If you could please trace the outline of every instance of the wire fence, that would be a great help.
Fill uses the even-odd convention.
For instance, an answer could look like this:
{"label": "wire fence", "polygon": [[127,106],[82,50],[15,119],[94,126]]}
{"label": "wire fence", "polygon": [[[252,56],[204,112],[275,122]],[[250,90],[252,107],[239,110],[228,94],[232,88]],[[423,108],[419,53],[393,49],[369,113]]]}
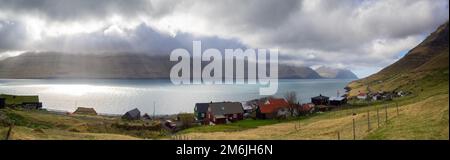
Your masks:
{"label": "wire fence", "polygon": [[375,130],[388,124],[391,120],[396,118],[401,115],[401,111],[398,104],[396,103],[394,104],[390,104],[367,108],[365,111],[360,111],[357,113],[352,113],[351,117],[348,123],[344,126],[336,130],[336,140],[355,140],[364,139],[371,132]]}

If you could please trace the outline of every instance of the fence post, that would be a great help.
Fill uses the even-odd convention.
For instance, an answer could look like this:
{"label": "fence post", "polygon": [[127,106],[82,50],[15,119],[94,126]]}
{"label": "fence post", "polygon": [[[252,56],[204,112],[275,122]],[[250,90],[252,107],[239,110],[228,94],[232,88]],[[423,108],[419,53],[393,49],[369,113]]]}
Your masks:
{"label": "fence post", "polygon": [[355,120],[353,117],[352,121],[353,119],[353,140],[356,140],[355,127]]}
{"label": "fence post", "polygon": [[385,107],[385,123],[387,123],[388,118],[387,105]]}
{"label": "fence post", "polygon": [[396,106],[397,116],[399,116],[398,101],[397,103],[396,101]]}
{"label": "fence post", "polygon": [[299,119],[298,124],[298,129],[300,132],[301,128],[301,124]]}
{"label": "fence post", "polygon": [[379,108],[377,108],[377,123],[378,129],[380,127],[380,123],[379,112]]}
{"label": "fence post", "polygon": [[341,132],[337,131],[337,137],[339,141],[340,139],[340,133]]}
{"label": "fence post", "polygon": [[9,140],[11,135],[14,124],[15,123],[11,123],[8,130],[6,135],[5,140]]}
{"label": "fence post", "polygon": [[370,130],[370,111],[368,111],[367,114],[368,130],[369,132]]}

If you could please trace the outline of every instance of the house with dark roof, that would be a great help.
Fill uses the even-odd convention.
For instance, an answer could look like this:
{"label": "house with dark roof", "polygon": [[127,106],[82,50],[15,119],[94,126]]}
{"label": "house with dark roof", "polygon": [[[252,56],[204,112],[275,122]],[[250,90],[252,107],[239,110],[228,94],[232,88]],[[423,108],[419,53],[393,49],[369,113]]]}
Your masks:
{"label": "house with dark roof", "polygon": [[289,112],[289,104],[286,100],[281,98],[280,99],[274,98],[272,98],[262,102],[261,101],[256,112],[256,117],[262,119],[269,119],[274,118],[280,116],[280,114],[288,114],[285,112]]}
{"label": "house with dark roof", "polygon": [[209,103],[196,103],[194,109],[194,116],[197,122],[198,121],[206,123],[209,121],[205,120],[207,121],[204,121],[206,117],[208,111]]}
{"label": "house with dark roof", "polygon": [[92,108],[83,107],[79,107],[72,113],[75,114],[90,115],[97,115],[97,112]]}
{"label": "house with dark roof", "polygon": [[139,120],[141,117],[141,112],[136,108],[134,109],[129,111],[125,113],[122,117],[122,119],[131,120]]}
{"label": "house with dark roof", "polygon": [[335,106],[339,106],[343,105],[347,103],[347,99],[344,97],[331,97],[329,100],[329,104]]}
{"label": "house with dark roof", "polygon": [[325,96],[324,96],[320,94],[319,96],[313,97],[311,98],[311,102],[315,105],[328,105],[329,103],[329,97]]}
{"label": "house with dark roof", "polygon": [[206,118],[209,122],[209,124],[223,124],[236,121],[242,120],[243,118],[244,111],[240,102],[217,102],[215,103],[209,103],[208,106],[207,116]]}

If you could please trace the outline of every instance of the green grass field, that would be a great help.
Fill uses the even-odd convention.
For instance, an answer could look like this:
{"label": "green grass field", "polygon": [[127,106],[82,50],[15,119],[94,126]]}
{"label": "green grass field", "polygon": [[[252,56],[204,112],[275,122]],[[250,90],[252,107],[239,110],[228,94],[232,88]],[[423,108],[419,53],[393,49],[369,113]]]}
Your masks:
{"label": "green grass field", "polygon": [[195,132],[200,133],[200,132],[204,133],[213,132],[229,132],[240,131],[248,129],[256,128],[260,126],[270,125],[278,123],[290,121],[294,120],[295,119],[285,120],[274,120],[270,119],[266,120],[252,119],[248,119],[244,120],[229,124],[225,125],[204,126],[198,126],[187,129],[180,132],[181,133],[190,133]]}

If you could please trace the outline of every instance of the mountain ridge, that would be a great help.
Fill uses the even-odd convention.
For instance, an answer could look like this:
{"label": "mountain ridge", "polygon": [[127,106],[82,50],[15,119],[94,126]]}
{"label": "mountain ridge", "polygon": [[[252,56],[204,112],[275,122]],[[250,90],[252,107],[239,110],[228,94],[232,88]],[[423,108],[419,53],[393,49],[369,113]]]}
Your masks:
{"label": "mountain ridge", "polygon": [[321,66],[321,67],[315,69],[315,70],[320,76],[324,78],[335,79],[358,79],[358,77],[351,71],[347,69],[342,69],[329,67],[325,66]]}
{"label": "mountain ridge", "polygon": [[[35,79],[58,78],[72,79],[75,78],[98,79],[166,79],[170,78],[170,69],[178,62],[170,62],[168,56],[152,56],[144,54],[132,53],[96,54],[79,54],[52,52],[43,52],[39,53],[33,52],[28,52],[21,55],[0,60],[0,78],[17,79]],[[323,78],[314,70],[309,67],[303,66],[298,66],[283,64],[279,64],[279,73],[278,77],[284,79],[319,79]],[[206,65],[205,61],[202,66]]]}

